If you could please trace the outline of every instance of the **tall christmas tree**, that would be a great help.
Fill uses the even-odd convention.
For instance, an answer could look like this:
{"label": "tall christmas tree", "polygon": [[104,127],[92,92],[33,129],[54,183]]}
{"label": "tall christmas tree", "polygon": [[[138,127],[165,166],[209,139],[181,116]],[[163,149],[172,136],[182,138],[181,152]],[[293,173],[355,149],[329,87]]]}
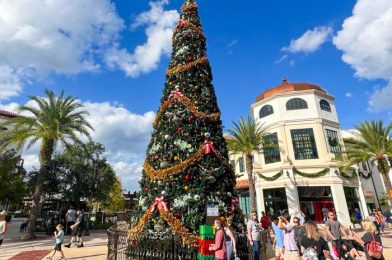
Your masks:
{"label": "tall christmas tree", "polygon": [[242,214],[238,208],[238,199],[235,193],[235,175],[229,163],[228,152],[222,131],[220,112],[212,83],[212,77],[211,68],[206,53],[206,38],[203,33],[195,0],[186,0],[182,7],[182,14],[173,35],[173,50],[166,76],[166,81],[159,111],[156,116],[151,141],[148,147],[141,184],[141,195],[139,201],[139,207],[132,219],[132,226],[129,232],[130,239],[135,239],[140,232],[148,229],[153,230],[157,224],[180,235],[185,243],[193,245],[197,242],[197,234],[198,226],[206,223],[207,204],[214,203],[219,206],[219,215],[226,217],[233,216],[234,223],[241,221]]}

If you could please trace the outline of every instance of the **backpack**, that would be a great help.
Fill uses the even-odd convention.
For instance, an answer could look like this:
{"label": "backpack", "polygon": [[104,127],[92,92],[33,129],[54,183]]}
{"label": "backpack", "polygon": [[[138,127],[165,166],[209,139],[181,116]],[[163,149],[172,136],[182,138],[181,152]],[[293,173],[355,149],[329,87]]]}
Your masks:
{"label": "backpack", "polygon": [[368,251],[369,256],[374,258],[377,259],[382,259],[383,247],[381,243],[375,240],[374,234],[371,234],[373,238],[373,240],[368,243],[366,247]]}
{"label": "backpack", "polygon": [[305,249],[303,253],[303,260],[318,260],[318,255],[314,248],[310,247],[309,247]]}

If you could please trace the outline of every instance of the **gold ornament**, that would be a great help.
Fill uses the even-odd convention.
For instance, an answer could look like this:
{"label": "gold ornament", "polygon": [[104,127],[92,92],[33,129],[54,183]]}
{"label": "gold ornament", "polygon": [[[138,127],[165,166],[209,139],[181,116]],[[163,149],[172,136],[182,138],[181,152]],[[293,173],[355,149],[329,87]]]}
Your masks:
{"label": "gold ornament", "polygon": [[192,62],[182,65],[177,66],[169,69],[167,71],[167,75],[171,76],[170,75],[178,73],[189,69],[196,65],[201,64],[207,63],[208,61],[207,57],[205,56],[203,57],[198,59]]}

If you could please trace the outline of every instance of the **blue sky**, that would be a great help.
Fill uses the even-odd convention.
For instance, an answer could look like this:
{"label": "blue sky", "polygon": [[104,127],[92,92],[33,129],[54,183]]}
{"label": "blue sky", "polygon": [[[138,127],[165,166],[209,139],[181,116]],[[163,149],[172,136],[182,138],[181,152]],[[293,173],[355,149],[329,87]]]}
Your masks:
{"label": "blue sky", "polygon": [[[38,0],[27,4],[20,0],[11,1],[0,0],[0,107],[10,110],[26,102],[29,95],[41,95],[44,88],[63,90],[79,98],[90,112],[96,131],[93,138],[105,144],[110,160],[121,177],[126,189],[136,189],[154,114],[158,109],[171,47],[171,32],[178,18],[178,13],[183,2],[179,0],[114,0],[59,0],[54,3]],[[214,84],[225,128],[230,128],[233,120],[249,115],[250,105],[261,92],[280,83],[285,75],[291,82],[307,82],[319,85],[336,97],[336,104],[342,129],[349,129],[363,120],[379,118],[389,121],[391,117],[392,101],[392,34],[389,28],[392,23],[392,3],[387,0],[348,0],[290,1],[286,0],[266,1],[216,1],[198,0],[199,11],[207,41],[207,52],[213,70]],[[37,165],[36,149],[25,153],[26,161],[32,165]]]}

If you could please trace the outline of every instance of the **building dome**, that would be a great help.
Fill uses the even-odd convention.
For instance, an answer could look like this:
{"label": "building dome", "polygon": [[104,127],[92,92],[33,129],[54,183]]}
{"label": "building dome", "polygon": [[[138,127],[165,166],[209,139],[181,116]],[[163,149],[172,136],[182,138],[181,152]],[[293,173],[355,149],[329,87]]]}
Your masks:
{"label": "building dome", "polygon": [[280,85],[276,86],[265,91],[261,94],[257,96],[256,101],[257,102],[262,100],[268,97],[276,95],[280,93],[290,92],[294,91],[311,90],[317,90],[327,94],[325,90],[318,86],[313,84],[307,83],[292,83],[287,81],[289,80],[285,79],[284,79]]}

